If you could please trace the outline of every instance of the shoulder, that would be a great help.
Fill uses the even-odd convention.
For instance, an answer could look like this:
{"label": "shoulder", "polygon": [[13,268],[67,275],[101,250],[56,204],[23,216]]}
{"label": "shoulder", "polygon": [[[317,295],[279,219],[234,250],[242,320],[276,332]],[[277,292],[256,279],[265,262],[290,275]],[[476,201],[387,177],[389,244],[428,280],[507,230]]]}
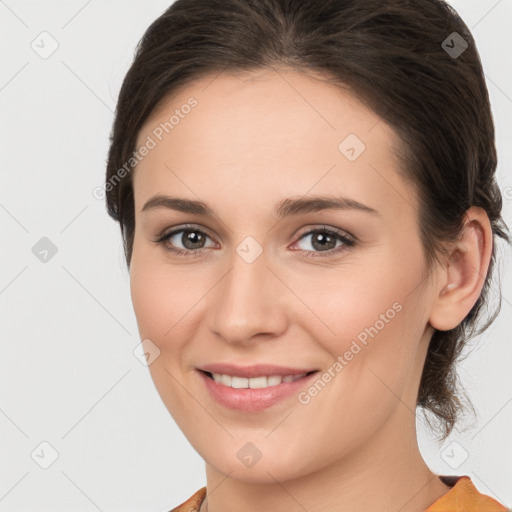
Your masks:
{"label": "shoulder", "polygon": [[442,476],[441,479],[452,489],[429,507],[425,512],[512,512],[508,507],[489,496],[478,491],[469,476],[466,475],[462,476]]}
{"label": "shoulder", "polygon": [[206,486],[200,489],[184,502],[168,512],[197,512],[203,501],[206,495]]}

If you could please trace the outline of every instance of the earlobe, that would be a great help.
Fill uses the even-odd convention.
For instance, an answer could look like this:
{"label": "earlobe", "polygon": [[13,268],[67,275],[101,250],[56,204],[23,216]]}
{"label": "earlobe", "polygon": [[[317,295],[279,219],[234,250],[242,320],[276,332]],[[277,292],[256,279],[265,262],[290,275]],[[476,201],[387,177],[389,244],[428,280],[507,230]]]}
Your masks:
{"label": "earlobe", "polygon": [[484,284],[488,269],[492,252],[492,230],[486,213],[482,208],[474,207],[467,210],[463,229],[460,238],[452,247],[443,269],[439,271],[438,285],[436,290],[429,319],[430,324],[436,329],[444,331],[452,329],[459,325],[467,315],[478,299]]}

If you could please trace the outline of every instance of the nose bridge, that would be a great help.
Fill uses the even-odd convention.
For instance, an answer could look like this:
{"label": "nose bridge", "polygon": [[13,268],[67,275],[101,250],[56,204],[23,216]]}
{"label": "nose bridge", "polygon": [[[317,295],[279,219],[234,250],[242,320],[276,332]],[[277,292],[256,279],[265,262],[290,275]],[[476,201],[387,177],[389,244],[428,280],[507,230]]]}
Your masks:
{"label": "nose bridge", "polygon": [[245,239],[236,249],[230,262],[231,269],[219,285],[211,306],[214,312],[211,316],[211,329],[218,333],[227,341],[242,341],[250,339],[254,334],[263,333],[275,333],[282,327],[283,313],[278,306],[279,298],[282,292],[279,288],[279,282],[267,267],[270,263],[266,254],[255,240]]}

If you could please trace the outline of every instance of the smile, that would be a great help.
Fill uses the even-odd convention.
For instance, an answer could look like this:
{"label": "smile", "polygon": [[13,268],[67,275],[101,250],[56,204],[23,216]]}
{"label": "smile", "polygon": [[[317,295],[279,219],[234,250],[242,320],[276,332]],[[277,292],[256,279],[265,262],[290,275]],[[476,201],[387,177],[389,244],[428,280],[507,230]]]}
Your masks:
{"label": "smile", "polygon": [[296,395],[309,384],[311,380],[318,371],[293,375],[276,375],[247,378],[207,372],[199,370],[198,374],[205,385],[210,396],[219,404],[227,408],[245,412],[259,412]]}

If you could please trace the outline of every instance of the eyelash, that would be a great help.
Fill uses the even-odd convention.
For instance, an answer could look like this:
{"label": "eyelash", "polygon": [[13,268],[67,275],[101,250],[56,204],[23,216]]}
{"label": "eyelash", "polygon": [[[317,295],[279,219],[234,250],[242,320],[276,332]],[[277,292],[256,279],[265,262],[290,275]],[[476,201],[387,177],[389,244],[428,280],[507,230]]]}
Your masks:
{"label": "eyelash", "polygon": [[[334,236],[344,244],[339,247],[325,251],[310,251],[297,249],[297,251],[304,253],[306,257],[323,257],[332,256],[357,245],[356,239],[351,235],[347,236],[340,231],[334,229],[330,229],[324,226],[324,227],[310,230],[301,234],[297,240],[298,242],[307,236],[319,232]],[[208,234],[192,225],[184,225],[179,228],[158,237],[154,242],[163,246],[165,250],[179,256],[188,256],[193,255],[195,258],[208,248],[202,248],[195,250],[181,249],[169,246],[166,242],[174,235],[187,231],[200,233],[212,239]]]}

